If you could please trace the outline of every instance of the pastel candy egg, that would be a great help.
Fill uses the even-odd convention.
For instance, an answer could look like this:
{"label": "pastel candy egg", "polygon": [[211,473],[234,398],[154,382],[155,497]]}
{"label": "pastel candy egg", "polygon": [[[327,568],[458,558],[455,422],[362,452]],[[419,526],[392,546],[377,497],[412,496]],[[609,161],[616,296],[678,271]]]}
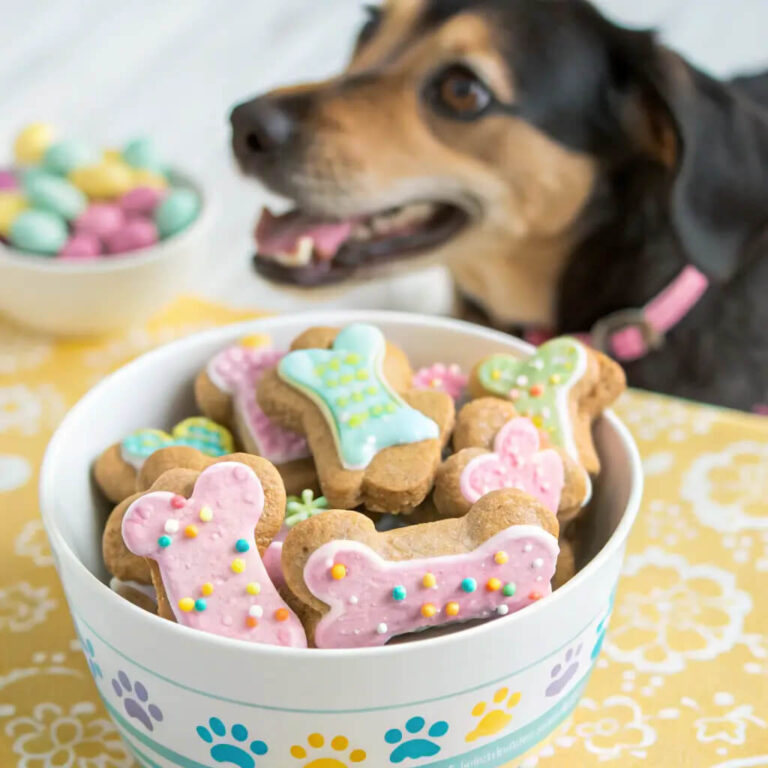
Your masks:
{"label": "pastel candy egg", "polygon": [[146,137],[141,137],[130,141],[125,146],[122,153],[123,159],[130,165],[136,168],[141,168],[161,172],[163,165],[153,141]]}
{"label": "pastel candy egg", "polygon": [[168,237],[181,231],[194,221],[198,214],[200,206],[199,196],[194,191],[187,189],[173,189],[159,205],[155,211],[155,220],[161,237]]}
{"label": "pastel candy egg", "polygon": [[76,218],[86,207],[87,201],[82,192],[66,180],[54,174],[28,174],[23,178],[24,189],[30,201],[35,208],[51,211],[68,220]]}
{"label": "pastel candy egg", "polygon": [[119,205],[126,214],[131,215],[151,215],[164,196],[164,192],[157,188],[149,186],[139,186],[126,193],[120,198]]}
{"label": "pastel candy egg", "polygon": [[18,188],[19,184],[16,176],[11,170],[0,170],[0,190],[14,190]]}
{"label": "pastel candy egg", "polygon": [[65,176],[77,168],[95,163],[98,159],[97,155],[92,148],[82,142],[70,140],[52,143],[45,152],[43,158],[43,167],[49,172]]}
{"label": "pastel candy egg", "polygon": [[82,167],[72,171],[69,175],[70,181],[86,194],[90,199],[113,199],[119,197],[133,187],[132,169],[127,164],[117,161],[102,161],[96,164]]}
{"label": "pastel candy egg", "polygon": [[10,242],[19,249],[44,254],[54,254],[61,250],[68,238],[67,226],[63,218],[49,211],[30,209],[17,216],[11,226],[9,236]]}
{"label": "pastel candy egg", "polygon": [[0,191],[0,235],[7,237],[14,221],[19,215],[29,207],[29,203],[24,195],[18,191],[8,190],[10,191]]}
{"label": "pastel candy egg", "polygon": [[44,123],[34,123],[25,127],[17,136],[14,143],[14,157],[19,164],[35,164],[40,162],[44,153],[55,137],[55,131],[53,127]]}
{"label": "pastel candy egg", "polygon": [[124,212],[117,204],[103,203],[93,203],[74,221],[74,228],[77,233],[87,233],[99,239],[104,239],[125,226],[126,220]]}
{"label": "pastel candy egg", "polygon": [[86,232],[77,232],[71,236],[60,250],[58,254],[59,259],[75,260],[79,261],[96,259],[101,255],[101,245],[98,237],[93,234]]}
{"label": "pastel candy egg", "polygon": [[128,220],[124,226],[105,239],[105,244],[109,253],[114,254],[122,253],[148,247],[156,243],[158,239],[157,229],[154,223],[149,219],[136,217]]}

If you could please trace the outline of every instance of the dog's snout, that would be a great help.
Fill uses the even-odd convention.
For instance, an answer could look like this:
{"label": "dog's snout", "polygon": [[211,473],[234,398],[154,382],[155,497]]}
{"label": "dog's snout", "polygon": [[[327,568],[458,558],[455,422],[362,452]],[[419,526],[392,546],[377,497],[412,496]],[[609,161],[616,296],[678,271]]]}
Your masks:
{"label": "dog's snout", "polygon": [[234,107],[230,117],[233,133],[233,146],[238,157],[260,155],[282,149],[289,143],[296,129],[296,118],[281,100],[263,96]]}

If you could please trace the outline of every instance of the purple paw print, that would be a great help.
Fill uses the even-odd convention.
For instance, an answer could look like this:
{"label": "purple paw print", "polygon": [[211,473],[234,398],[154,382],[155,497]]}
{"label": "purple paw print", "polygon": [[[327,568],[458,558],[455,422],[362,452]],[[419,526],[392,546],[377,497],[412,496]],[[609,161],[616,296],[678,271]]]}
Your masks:
{"label": "purple paw print", "polygon": [[562,662],[558,663],[552,668],[550,673],[551,681],[545,691],[545,696],[550,697],[555,696],[562,692],[575,675],[579,667],[579,662],[578,658],[582,647],[580,643],[575,649],[572,647],[568,649]]}
{"label": "purple paw print", "polygon": [[124,708],[128,716],[139,721],[149,732],[154,730],[153,720],[159,723],[163,721],[163,714],[159,707],[152,703],[147,704],[149,696],[147,690],[141,682],[135,681],[133,685],[125,672],[119,671],[117,677],[112,679],[111,683],[116,694],[123,702]]}

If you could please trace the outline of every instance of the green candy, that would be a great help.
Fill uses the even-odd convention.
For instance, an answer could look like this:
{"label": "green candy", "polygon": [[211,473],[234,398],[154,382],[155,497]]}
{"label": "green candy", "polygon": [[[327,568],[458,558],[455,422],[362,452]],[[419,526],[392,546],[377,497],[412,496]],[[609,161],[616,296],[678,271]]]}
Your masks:
{"label": "green candy", "polygon": [[86,144],[72,140],[55,142],[47,149],[43,157],[43,168],[48,172],[62,176],[66,176],[72,171],[81,167],[97,163],[99,158],[97,154]]}
{"label": "green candy", "polygon": [[165,168],[154,143],[150,138],[142,137],[129,141],[123,149],[122,154],[123,159],[131,166],[137,168],[150,170],[159,173],[164,174]]}
{"label": "green candy", "polygon": [[156,208],[154,216],[159,233],[162,238],[166,238],[180,232],[188,227],[197,217],[200,207],[200,199],[196,192],[189,189],[174,189]]}
{"label": "green candy", "polygon": [[10,229],[10,241],[17,249],[48,255],[52,255],[58,252],[64,245],[68,236],[67,226],[62,218],[54,213],[44,210],[32,209],[23,212],[16,217]]}
{"label": "green candy", "polygon": [[24,190],[33,207],[56,214],[67,220],[73,220],[83,212],[87,205],[87,200],[84,194],[67,180],[48,173],[28,174],[24,176],[23,183]]}

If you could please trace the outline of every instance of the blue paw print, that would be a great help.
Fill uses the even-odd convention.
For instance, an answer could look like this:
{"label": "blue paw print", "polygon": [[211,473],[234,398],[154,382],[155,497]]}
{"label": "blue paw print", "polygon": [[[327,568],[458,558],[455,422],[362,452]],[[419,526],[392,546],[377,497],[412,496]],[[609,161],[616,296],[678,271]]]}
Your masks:
{"label": "blue paw print", "polygon": [[603,645],[616,596],[616,589],[615,587],[611,594],[606,612],[598,625],[596,630],[597,634],[596,641],[590,654],[590,658],[593,662],[597,658]]}
{"label": "blue paw print", "polygon": [[402,731],[396,728],[387,731],[384,738],[388,744],[397,745],[390,755],[390,763],[399,763],[407,759],[418,759],[424,757],[432,757],[440,751],[441,747],[431,739],[441,739],[447,732],[450,726],[444,721],[437,721],[429,729],[427,733],[429,739],[419,735],[425,727],[425,719],[417,716],[409,719],[405,725],[407,740],[403,741],[404,735]]}
{"label": "blue paw print", "polygon": [[103,674],[100,666],[95,659],[95,652],[93,644],[90,639],[86,639],[82,644],[86,654],[86,659],[92,674],[94,678],[102,678]]}
{"label": "blue paw print", "polygon": [[208,744],[213,744],[209,751],[211,757],[218,762],[232,765],[238,768],[255,768],[256,764],[251,754],[261,756],[267,753],[268,749],[267,745],[261,740],[255,740],[248,743],[249,734],[247,728],[241,724],[236,724],[231,727],[230,732],[231,739],[223,740],[226,736],[226,727],[220,719],[213,717],[209,719],[208,727],[200,725],[196,729],[198,736]]}

